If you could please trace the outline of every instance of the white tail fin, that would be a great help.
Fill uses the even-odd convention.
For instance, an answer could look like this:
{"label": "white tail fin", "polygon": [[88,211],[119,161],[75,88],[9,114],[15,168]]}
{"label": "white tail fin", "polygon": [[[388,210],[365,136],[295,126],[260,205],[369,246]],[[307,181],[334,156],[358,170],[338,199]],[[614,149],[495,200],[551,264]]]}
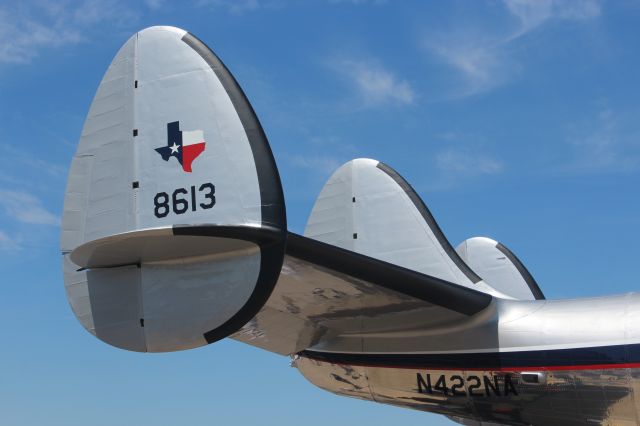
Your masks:
{"label": "white tail fin", "polygon": [[384,163],[369,159],[355,159],[341,166],[330,178],[322,190],[314,206],[305,230],[305,236],[461,285],[494,294],[500,295],[483,283],[481,278],[462,261],[442,232],[424,203],[410,185],[396,172]]}
{"label": "white tail fin", "polygon": [[495,289],[516,299],[523,300],[532,300],[545,298],[534,278],[516,256],[505,246],[491,239],[483,237],[476,237],[465,240],[455,250],[465,262],[489,284]]}
{"label": "white tail fin", "polygon": [[173,27],[151,27],[136,34],[127,41],[110,64],[91,105],[69,175],[64,208],[61,239],[67,296],[80,322],[97,337],[117,347],[139,351],[167,351],[193,348],[229,335],[250,320],[265,303],[276,282],[284,254],[286,224],[284,200],[277,169],[266,138],[250,104],[229,71],[208,47],[189,33]]}

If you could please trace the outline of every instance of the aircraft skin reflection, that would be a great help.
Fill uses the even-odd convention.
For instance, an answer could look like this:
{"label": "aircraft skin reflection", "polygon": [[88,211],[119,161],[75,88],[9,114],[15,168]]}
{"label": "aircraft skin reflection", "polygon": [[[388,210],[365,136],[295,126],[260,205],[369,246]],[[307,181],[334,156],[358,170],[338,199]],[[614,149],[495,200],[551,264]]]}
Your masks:
{"label": "aircraft skin reflection", "polygon": [[[634,321],[640,308],[640,294],[627,295],[579,300],[531,302],[542,306],[531,313],[504,323],[496,322],[497,331],[504,346],[501,351],[473,351],[472,346],[466,351],[409,353],[381,352],[382,344],[375,353],[352,353],[303,351],[294,357],[294,364],[307,379],[319,387],[337,394],[446,415],[461,423],[489,422],[493,424],[530,425],[637,424],[640,404],[640,344],[634,343],[609,345],[611,336],[637,335],[639,322]],[[527,337],[528,347],[507,348],[515,330]],[[565,336],[558,336],[557,342],[553,342],[554,334],[540,334],[541,329],[558,330],[563,328],[568,333],[574,333],[572,345]],[[509,316],[506,312],[523,302],[501,301],[499,318]],[[430,340],[412,336],[415,346],[426,348]],[[454,346],[457,340],[455,334],[447,334],[448,344]],[[582,310],[591,307],[588,316]],[[592,329],[597,322],[598,330]]]}
{"label": "aircraft skin reflection", "polygon": [[[539,425],[637,424],[637,403],[634,392],[638,385],[638,371],[631,372],[627,369],[615,369],[564,371],[555,371],[549,374],[547,382],[538,384],[524,382],[518,372],[509,373],[488,371],[480,373],[485,380],[480,381],[478,372],[432,370],[428,373],[407,369],[338,365],[299,356],[294,364],[308,380],[327,391],[346,396],[446,415],[463,424],[472,424],[476,421],[513,425]],[[444,378],[443,384],[430,392],[420,388],[420,378],[416,384],[416,377],[426,375]],[[450,385],[459,383],[462,376],[466,388],[455,389]]]}

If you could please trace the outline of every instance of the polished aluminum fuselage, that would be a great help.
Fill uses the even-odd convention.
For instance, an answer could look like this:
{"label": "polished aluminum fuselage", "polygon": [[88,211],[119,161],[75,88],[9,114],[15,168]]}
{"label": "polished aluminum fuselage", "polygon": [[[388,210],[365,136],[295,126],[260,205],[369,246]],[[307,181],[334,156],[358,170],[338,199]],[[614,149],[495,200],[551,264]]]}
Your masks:
{"label": "polished aluminum fuselage", "polygon": [[[554,301],[518,301],[497,299],[486,309],[462,324],[458,321],[429,328],[405,327],[403,331],[349,334],[338,336],[330,342],[298,354],[293,362],[305,377],[318,386],[337,394],[448,415],[460,422],[473,425],[477,421],[516,425],[621,424],[640,424],[640,294],[631,294],[598,298]],[[356,346],[366,350],[352,350]]]}

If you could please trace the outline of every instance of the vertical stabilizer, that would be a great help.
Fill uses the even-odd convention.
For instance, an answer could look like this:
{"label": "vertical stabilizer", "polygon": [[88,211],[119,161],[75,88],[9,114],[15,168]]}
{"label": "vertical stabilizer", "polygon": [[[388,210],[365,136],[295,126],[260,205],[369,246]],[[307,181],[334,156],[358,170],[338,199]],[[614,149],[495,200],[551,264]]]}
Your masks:
{"label": "vertical stabilizer", "polygon": [[545,298],[535,279],[515,255],[504,245],[486,237],[475,237],[466,240],[459,245],[456,250],[462,259],[493,288],[516,299],[523,300],[539,300]]}
{"label": "vertical stabilizer", "polygon": [[466,265],[450,244],[424,203],[407,181],[388,165],[371,159],[355,159],[341,166],[330,178],[323,188],[314,206],[305,230],[305,236],[445,280],[486,292],[496,294],[473,270]]}
{"label": "vertical stabilizer", "polygon": [[108,344],[130,350],[155,352],[187,349],[210,343],[235,332],[259,311],[275,286],[283,260],[286,235],[285,207],[279,175],[266,137],[249,102],[228,69],[207,46],[191,34],[174,27],[150,27],[133,35],[121,48],[107,70],[90,107],[69,174],[63,214],[61,243],[67,296],[78,319],[86,329]]}

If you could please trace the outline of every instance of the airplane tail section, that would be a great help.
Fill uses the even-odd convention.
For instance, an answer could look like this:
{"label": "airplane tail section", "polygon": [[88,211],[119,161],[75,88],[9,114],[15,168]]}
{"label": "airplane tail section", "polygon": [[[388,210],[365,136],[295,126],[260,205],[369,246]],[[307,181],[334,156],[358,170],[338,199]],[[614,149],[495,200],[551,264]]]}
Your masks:
{"label": "airplane tail section", "polygon": [[107,71],[92,102],[70,170],[63,213],[61,242],[66,293],[75,314],[86,329],[110,345],[136,351],[160,352],[187,349],[211,343],[238,330],[260,310],[275,287],[283,260],[286,235],[285,206],[279,176],[268,142],[253,109],[230,72],[207,46],[190,34],[174,27],[152,27],[133,35],[119,51]]}
{"label": "airplane tail section", "polygon": [[322,190],[314,206],[305,230],[305,236],[428,275],[481,291],[496,294],[461,258],[448,241],[424,202],[406,180],[386,164],[370,159],[355,159],[341,166],[330,178]]}
{"label": "airplane tail section", "polygon": [[[336,171],[320,194],[307,225],[306,237],[288,233],[282,187],[268,141],[252,108],[233,76],[208,47],[189,33],[172,27],[151,27],[136,34],[124,44],[109,67],[92,102],[69,173],[63,211],[61,243],[65,288],[70,305],[83,327],[100,339],[119,348],[143,352],[176,351],[199,347],[228,336],[283,355],[334,344],[363,349],[362,336],[395,334],[414,329],[465,323],[472,316],[490,317],[494,297],[508,297],[483,282],[452,248],[420,197],[398,173],[381,162],[364,159],[353,160]],[[374,351],[384,347],[386,340],[375,338],[364,346]]]}

